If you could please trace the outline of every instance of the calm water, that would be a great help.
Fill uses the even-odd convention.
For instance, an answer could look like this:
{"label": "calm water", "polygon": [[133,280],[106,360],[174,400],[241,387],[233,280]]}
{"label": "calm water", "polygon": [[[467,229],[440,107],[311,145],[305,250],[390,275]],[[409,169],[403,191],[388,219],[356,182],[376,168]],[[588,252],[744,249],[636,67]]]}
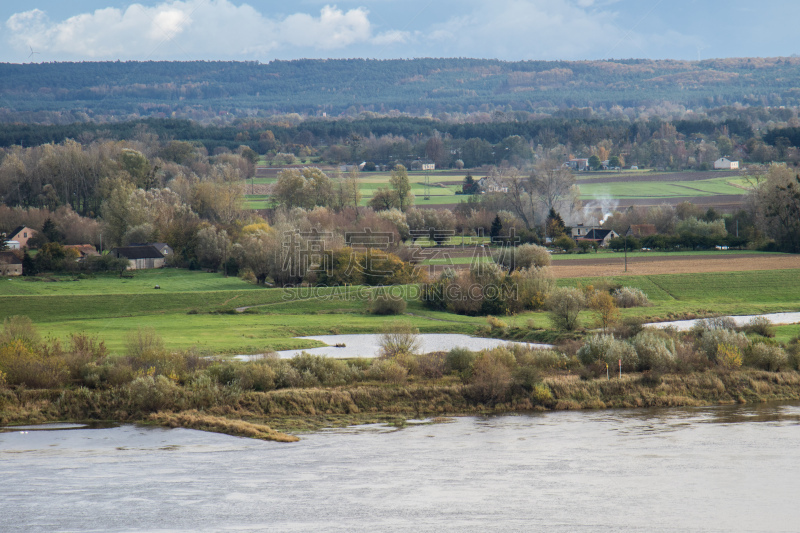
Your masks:
{"label": "calm water", "polygon": [[269,443],[188,430],[147,429],[130,426],[104,429],[19,430],[0,434],[0,528],[4,531],[619,531],[799,531],[800,523],[800,404],[637,411],[567,412],[485,418],[462,418],[446,424],[414,426],[399,430],[371,426],[309,434],[296,444]]}

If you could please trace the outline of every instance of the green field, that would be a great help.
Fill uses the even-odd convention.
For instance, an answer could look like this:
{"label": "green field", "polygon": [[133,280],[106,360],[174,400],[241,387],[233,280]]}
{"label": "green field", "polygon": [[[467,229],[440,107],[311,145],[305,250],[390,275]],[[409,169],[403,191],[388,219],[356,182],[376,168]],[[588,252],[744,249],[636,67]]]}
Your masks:
{"label": "green field", "polygon": [[[600,172],[576,175],[581,194],[581,199],[588,200],[599,198],[630,199],[688,198],[706,196],[729,195],[746,195],[749,184],[744,177],[720,177],[712,172],[708,172],[708,179],[696,180],[687,180],[685,172],[654,172],[642,169],[635,171],[625,171],[621,173],[610,173]],[[455,174],[439,171],[427,172],[408,172],[416,205],[423,206],[455,205],[468,197],[455,194],[461,187],[460,183],[469,171],[465,171]],[[376,190],[389,185],[390,172],[365,172],[358,175],[361,184],[362,200],[361,205],[367,205]],[[632,175],[663,176],[664,181],[646,181],[638,182],[624,181],[605,183],[595,183],[598,179],[618,176],[621,180],[629,179]],[[272,206],[264,195],[251,195],[247,194],[245,206],[250,209],[264,209]],[[267,184],[276,182],[276,178],[262,178],[252,180],[257,184]],[[426,190],[424,182],[426,173],[429,177],[429,199],[424,198]],[[482,177],[485,173],[470,171],[475,179]],[[459,184],[445,185],[441,182],[459,182]]]}
{"label": "green field", "polygon": [[[213,353],[258,353],[266,350],[311,347],[318,345],[315,341],[296,340],[292,337],[324,334],[378,332],[393,319],[366,314],[368,288],[346,294],[333,289],[308,290],[259,287],[235,278],[226,278],[218,274],[172,269],[137,271],[132,279],[108,275],[74,281],[64,278],[60,281],[28,281],[18,278],[0,280],[0,319],[15,315],[27,315],[36,323],[44,336],[63,339],[76,332],[86,332],[101,337],[113,352],[122,353],[128,332],[140,327],[153,328],[171,349],[195,347]],[[650,320],[681,318],[691,314],[706,315],[713,313],[737,315],[800,310],[800,286],[797,282],[797,270],[764,271],[619,277],[609,279],[559,280],[560,285],[590,284],[607,281],[637,287],[647,293],[653,305],[645,308],[623,310],[623,315],[638,315]],[[427,310],[411,297],[406,318],[423,332],[474,333],[487,324],[483,317],[467,317]],[[523,328],[532,320],[536,327],[550,327],[546,312],[530,312],[503,319]],[[779,338],[787,340],[796,334],[800,326],[786,326],[779,329]],[[592,326],[593,313],[583,312],[585,325]],[[244,313],[235,312],[236,307],[252,307]]]}
{"label": "green field", "polygon": [[634,199],[657,198],[690,197],[725,195],[743,195],[748,192],[741,188],[744,184],[744,180],[740,178],[713,177],[712,173],[707,180],[693,181],[633,182],[592,183],[588,180],[579,183],[581,199],[590,199],[604,197],[619,199]]}

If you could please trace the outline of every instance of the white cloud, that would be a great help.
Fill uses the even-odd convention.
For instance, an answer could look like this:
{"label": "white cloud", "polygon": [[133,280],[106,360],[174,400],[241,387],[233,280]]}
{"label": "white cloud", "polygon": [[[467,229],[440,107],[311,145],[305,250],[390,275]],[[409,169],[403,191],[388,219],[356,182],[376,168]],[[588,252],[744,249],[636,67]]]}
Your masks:
{"label": "white cloud", "polygon": [[400,35],[391,32],[374,36],[368,11],[362,7],[345,11],[329,4],[320,9],[319,16],[298,13],[279,18],[266,16],[247,4],[237,5],[228,0],[167,0],[152,7],[132,3],[127,9],[107,8],[74,16],[62,21],[51,21],[45,12],[37,9],[14,14],[6,22],[12,46],[23,52],[30,46],[41,54],[41,58],[140,59],[168,57],[174,59],[246,58],[261,59],[279,50],[292,49],[329,51],[381,39],[399,42]]}
{"label": "white cloud", "polygon": [[[453,17],[446,22],[433,25],[428,35],[429,40],[437,43],[443,54],[476,57],[496,57],[504,59],[564,59],[573,60],[615,57],[647,57],[649,46],[662,39],[640,31],[646,29],[622,27],[617,14],[607,8],[614,1],[580,0],[496,0],[490,4],[475,0],[464,3],[465,13]],[[680,40],[684,37],[676,32],[670,38]]]}

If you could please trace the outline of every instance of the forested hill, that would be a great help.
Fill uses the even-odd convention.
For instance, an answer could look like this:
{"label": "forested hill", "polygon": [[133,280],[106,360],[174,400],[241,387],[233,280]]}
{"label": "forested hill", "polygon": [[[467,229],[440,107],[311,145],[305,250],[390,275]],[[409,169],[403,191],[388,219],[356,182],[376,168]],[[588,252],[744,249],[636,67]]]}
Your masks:
{"label": "forested hill", "polygon": [[204,120],[222,114],[249,116],[288,113],[341,115],[370,111],[384,113],[393,110],[417,115],[499,110],[549,114],[568,108],[610,109],[614,108],[656,107],[668,103],[694,108],[709,108],[727,105],[782,106],[800,105],[800,57],[704,60],[699,62],[663,60],[639,60],[559,62],[532,61],[516,62],[472,59],[352,60],[307,60],[258,62],[105,62],[18,64],[0,64],[0,121],[46,122],[103,121],[149,116],[172,116]]}

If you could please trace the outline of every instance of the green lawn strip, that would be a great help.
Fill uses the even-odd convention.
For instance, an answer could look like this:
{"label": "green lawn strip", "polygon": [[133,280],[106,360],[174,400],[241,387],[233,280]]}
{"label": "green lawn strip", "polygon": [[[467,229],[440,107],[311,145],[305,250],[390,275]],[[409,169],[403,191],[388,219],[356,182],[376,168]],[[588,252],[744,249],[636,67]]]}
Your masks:
{"label": "green lawn strip", "polygon": [[604,183],[579,183],[581,198],[588,199],[602,197],[606,197],[623,199],[685,197],[720,195],[742,195],[747,192],[727,183],[728,178],[714,178],[707,180],[680,182],[626,182]]}
{"label": "green lawn strip", "polygon": [[[62,275],[40,278],[0,278],[0,296],[13,295],[40,295],[127,294],[220,291],[221,290],[263,290],[263,288],[234,277],[225,277],[220,274],[182,269],[165,268],[130,272],[131,278],[122,278],[114,273],[103,273],[90,277],[76,280],[71,276]],[[161,289],[154,289],[157,284]]]}
{"label": "green lawn strip", "polygon": [[358,313],[346,313],[324,314],[279,314],[194,315],[178,314],[111,318],[102,320],[82,320],[51,322],[36,322],[40,330],[45,337],[66,339],[70,334],[80,332],[96,335],[105,342],[111,352],[119,354],[124,351],[126,337],[129,332],[138,328],[150,328],[163,337],[166,346],[171,349],[186,349],[193,346],[202,350],[220,354],[259,353],[269,350],[310,348],[323,345],[319,342],[293,338],[312,335],[371,333],[380,332],[391,321],[401,319],[410,323],[424,333],[473,333],[477,319],[436,320],[429,316],[406,315],[401,317],[384,317]]}
{"label": "green lawn strip", "polygon": [[775,332],[775,340],[783,343],[787,343],[795,338],[800,337],[800,324],[794,324],[790,325],[784,325],[774,326]]}

